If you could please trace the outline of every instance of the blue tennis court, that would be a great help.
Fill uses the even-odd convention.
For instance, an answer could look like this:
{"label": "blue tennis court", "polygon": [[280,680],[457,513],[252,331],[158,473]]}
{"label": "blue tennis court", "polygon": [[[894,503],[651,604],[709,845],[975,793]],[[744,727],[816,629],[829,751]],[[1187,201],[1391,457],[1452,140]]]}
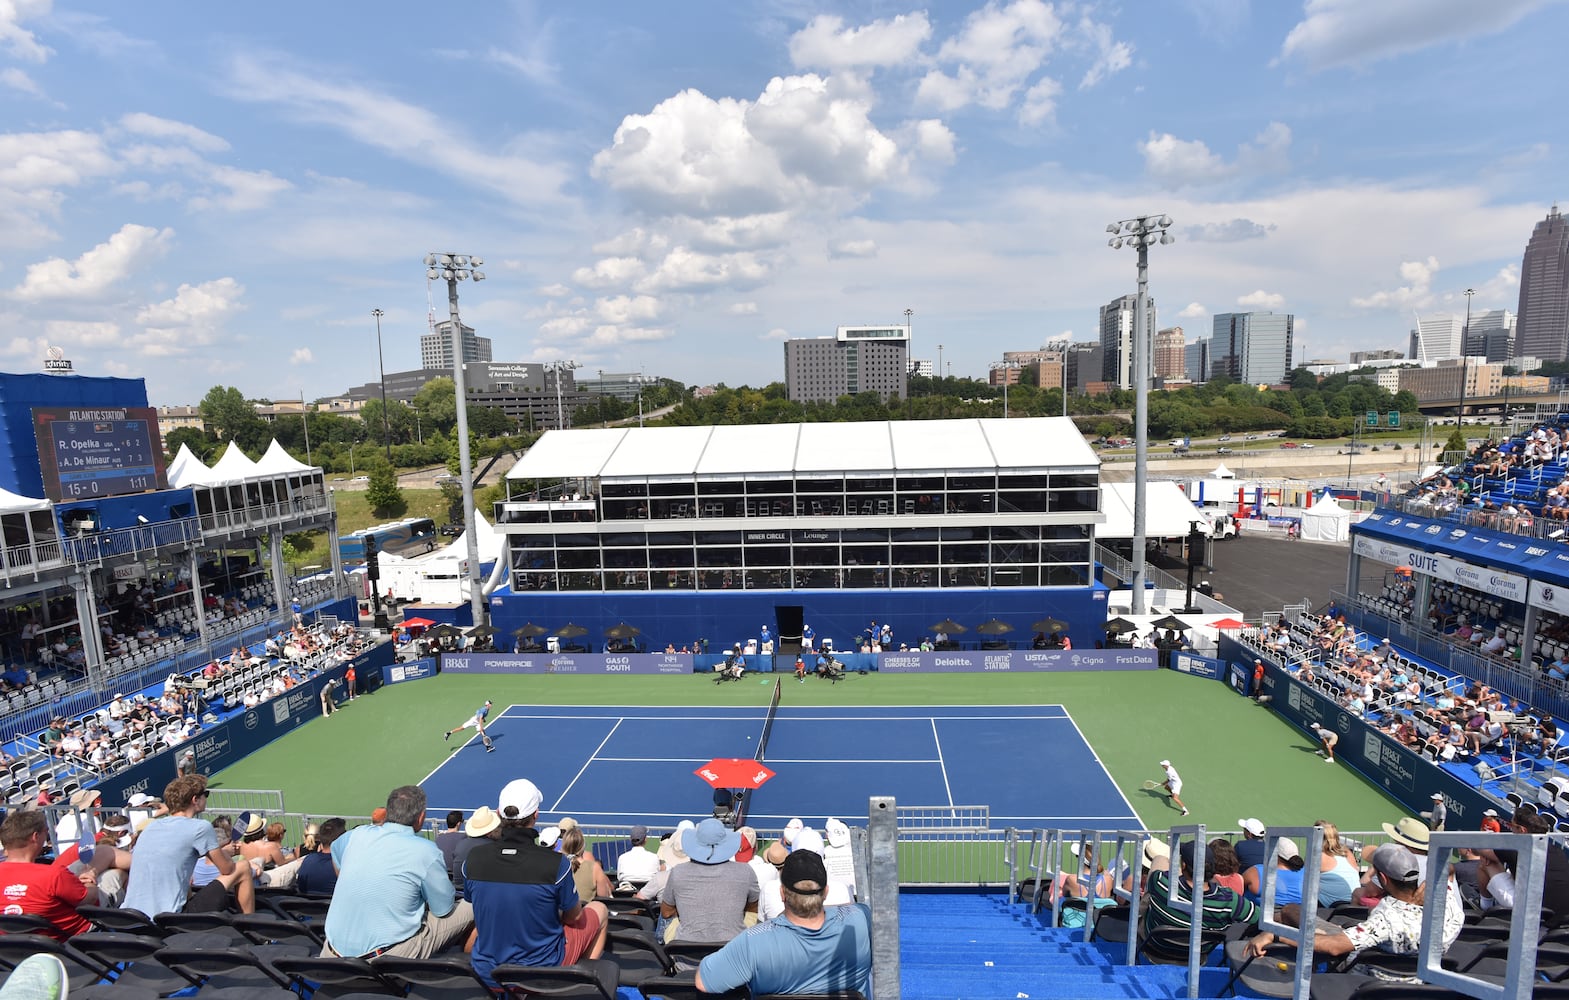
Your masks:
{"label": "blue tennis court", "polygon": [[[752,796],[748,822],[762,830],[776,830],[796,815],[819,827],[825,818],[864,819],[870,795],[892,795],[903,806],[988,806],[992,828],[1054,826],[1106,829],[1142,828],[1134,811],[1062,706],[902,706],[839,708],[780,708],[767,744],[765,764],[777,774]],[[572,816],[589,825],[643,823],[657,828],[710,814],[714,793],[693,771],[715,757],[753,758],[767,708],[513,706],[495,716],[487,728],[497,750],[487,754],[477,738],[453,746],[447,760],[423,781],[432,816],[494,803],[501,786],[515,777],[530,777],[544,793],[544,817]]]}

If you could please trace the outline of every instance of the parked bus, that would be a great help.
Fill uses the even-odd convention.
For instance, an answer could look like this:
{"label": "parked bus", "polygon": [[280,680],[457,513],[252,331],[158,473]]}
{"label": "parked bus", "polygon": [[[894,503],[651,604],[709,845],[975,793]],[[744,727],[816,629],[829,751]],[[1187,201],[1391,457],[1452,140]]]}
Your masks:
{"label": "parked bus", "polygon": [[346,563],[363,563],[365,559],[365,539],[370,536],[376,538],[378,552],[392,554],[413,554],[434,549],[437,539],[435,522],[430,518],[411,518],[405,520],[364,529],[340,537],[338,541],[341,560]]}

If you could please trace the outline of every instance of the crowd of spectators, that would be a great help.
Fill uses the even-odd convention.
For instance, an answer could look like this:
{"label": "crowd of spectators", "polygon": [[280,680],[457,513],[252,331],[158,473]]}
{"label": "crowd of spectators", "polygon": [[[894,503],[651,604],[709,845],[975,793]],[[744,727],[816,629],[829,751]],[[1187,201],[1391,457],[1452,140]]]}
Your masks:
{"label": "crowd of spectators", "polygon": [[354,958],[468,956],[477,977],[494,987],[507,968],[611,961],[609,903],[648,900],[648,928],[666,942],[700,942],[706,955],[685,970],[702,989],[721,992],[750,984],[756,992],[869,991],[871,952],[868,910],[854,901],[849,829],[832,819],[821,833],[794,820],[782,838],[761,850],[754,829],[731,830],[714,818],[683,823],[651,851],[648,830],[636,827],[612,874],[588,851],[582,828],[568,816],[544,827],[540,817],[542,793],[528,778],[511,781],[498,794],[496,807],[447,815],[444,832],[425,839],[425,794],[416,786],[396,787],[369,823],[350,829],[337,817],[307,829],[303,844],[284,845],[284,826],[259,813],[206,818],[207,778],[193,773],[170,782],[161,801],[141,796],[121,813],[96,809],[96,798],[68,817],[85,828],[50,861],[40,861],[51,840],[44,812],[15,809],[0,826],[7,913],[38,915],[61,941],[93,928],[77,906],[121,907],[149,917],[164,913],[255,912],[259,899],[281,892],[329,900],[321,925],[322,955]]}

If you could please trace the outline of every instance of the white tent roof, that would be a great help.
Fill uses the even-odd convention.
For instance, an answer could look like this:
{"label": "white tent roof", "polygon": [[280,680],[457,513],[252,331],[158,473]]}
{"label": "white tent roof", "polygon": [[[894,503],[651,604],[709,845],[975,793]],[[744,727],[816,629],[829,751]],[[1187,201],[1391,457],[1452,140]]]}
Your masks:
{"label": "white tent roof", "polygon": [[[1178,482],[1164,481],[1148,481],[1146,492],[1146,537],[1171,537],[1188,535],[1193,521],[1207,521],[1208,517],[1199,511],[1187,497]],[[1100,487],[1102,511],[1105,515],[1105,523],[1096,528],[1096,538],[1133,538],[1134,483],[1102,483]]]}
{"label": "white tent roof", "polygon": [[1222,461],[1210,474],[1210,478],[1215,479],[1234,479],[1235,475]]}
{"label": "white tent roof", "polygon": [[1326,489],[1314,499],[1309,509],[1316,515],[1341,517],[1339,516],[1350,517],[1350,511],[1339,503],[1338,499],[1330,490]]}
{"label": "white tent roof", "polygon": [[1015,469],[1096,470],[1100,461],[1071,420],[1060,418],[856,422],[565,430],[548,432],[508,473],[509,480],[548,479],[782,475],[821,472],[895,472]]}
{"label": "white tent roof", "polygon": [[186,445],[182,444],[167,471],[168,482],[173,487],[182,488],[213,485],[216,481],[211,470],[197,458],[193,454]]}
{"label": "white tent roof", "polygon": [[[503,546],[503,538],[476,508],[473,513],[480,563],[492,562],[501,557]],[[462,559],[467,557],[467,529],[454,540],[455,541],[441,552],[440,557]]]}
{"label": "white tent roof", "polygon": [[270,477],[283,476],[315,471],[312,467],[300,463],[287,453],[275,438],[273,439],[264,455],[255,465],[258,475]]}
{"label": "white tent roof", "polygon": [[6,514],[45,509],[51,505],[47,499],[36,499],[16,494],[0,487],[0,514]]}
{"label": "white tent roof", "polygon": [[214,484],[232,483],[259,477],[257,465],[247,457],[235,442],[231,441],[226,451],[211,470]]}

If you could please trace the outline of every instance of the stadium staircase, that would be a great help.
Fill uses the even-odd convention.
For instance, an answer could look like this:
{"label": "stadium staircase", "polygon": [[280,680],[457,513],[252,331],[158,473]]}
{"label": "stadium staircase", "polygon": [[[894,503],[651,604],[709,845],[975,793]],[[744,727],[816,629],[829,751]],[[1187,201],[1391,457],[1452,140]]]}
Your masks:
{"label": "stadium staircase", "polygon": [[[1009,904],[1006,894],[906,893],[900,894],[901,988],[902,1000],[1017,1000],[1021,998],[1083,998],[1087,1000],[1121,1000],[1125,998],[1177,998],[1186,996],[1186,968],[1181,966],[1124,966],[1125,944],[1083,943],[1081,928],[1051,928],[1049,908],[1033,915],[1025,903]],[[1227,977],[1224,968],[1207,968],[1201,972],[1200,997],[1218,997]]]}

